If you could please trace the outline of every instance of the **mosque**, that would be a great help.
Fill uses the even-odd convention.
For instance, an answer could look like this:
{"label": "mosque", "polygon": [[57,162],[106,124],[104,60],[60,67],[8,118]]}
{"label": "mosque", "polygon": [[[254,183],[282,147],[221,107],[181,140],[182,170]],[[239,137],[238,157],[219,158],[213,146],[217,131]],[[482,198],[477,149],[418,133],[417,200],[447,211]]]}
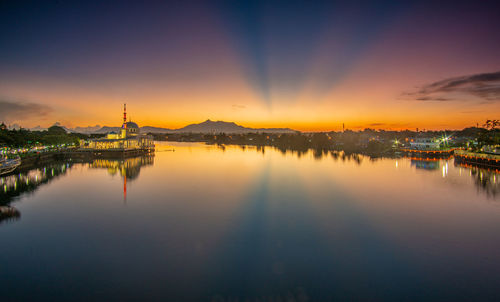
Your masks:
{"label": "mosque", "polygon": [[83,146],[84,149],[91,149],[95,151],[124,152],[138,154],[149,153],[154,151],[154,144],[152,136],[140,133],[140,129],[138,125],[131,121],[127,121],[126,104],[124,104],[123,123],[119,133],[113,132],[108,133],[105,138],[94,139],[87,141]]}

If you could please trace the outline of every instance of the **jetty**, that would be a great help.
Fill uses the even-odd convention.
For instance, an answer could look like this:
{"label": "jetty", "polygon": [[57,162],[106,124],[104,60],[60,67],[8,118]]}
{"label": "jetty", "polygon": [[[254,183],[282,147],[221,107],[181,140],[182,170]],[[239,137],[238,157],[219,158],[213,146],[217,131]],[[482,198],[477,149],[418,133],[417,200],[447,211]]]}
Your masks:
{"label": "jetty", "polygon": [[457,150],[456,148],[440,149],[430,149],[426,150],[422,149],[402,148],[398,150],[405,155],[412,157],[434,158],[445,158],[449,157],[453,155],[455,150]]}
{"label": "jetty", "polygon": [[455,162],[461,164],[474,165],[486,167],[491,168],[500,169],[500,154],[481,153],[477,152],[472,152],[465,150],[455,150],[454,154]]}

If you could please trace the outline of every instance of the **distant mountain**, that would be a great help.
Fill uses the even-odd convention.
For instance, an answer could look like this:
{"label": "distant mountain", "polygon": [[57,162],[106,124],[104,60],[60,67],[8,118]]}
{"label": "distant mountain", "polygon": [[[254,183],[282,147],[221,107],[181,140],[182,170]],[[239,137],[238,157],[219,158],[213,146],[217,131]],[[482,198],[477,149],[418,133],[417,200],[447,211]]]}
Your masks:
{"label": "distant mountain", "polygon": [[[215,121],[208,120],[201,123],[189,125],[179,129],[172,129],[148,126],[141,127],[141,133],[156,133],[160,134],[173,133],[255,133],[259,132],[278,133],[293,133],[297,131],[289,128],[246,128],[233,122]],[[98,125],[85,127],[67,128],[60,125],[60,123],[54,124],[62,127],[69,132],[88,134],[104,134],[112,132],[120,132],[121,127],[113,127],[105,126],[101,127]],[[32,128],[39,131],[47,129],[39,127]]]}
{"label": "distant mountain", "polygon": [[238,125],[233,122],[215,121],[207,120],[198,124],[191,124],[182,128],[175,130],[175,132],[180,133],[192,132],[193,133],[255,133],[259,132],[280,133],[293,133],[297,131],[289,128],[248,128]]}
{"label": "distant mountain", "polygon": [[233,122],[216,121],[212,121],[208,119],[202,123],[196,124],[191,124],[182,128],[176,130],[176,132],[183,132],[206,133],[223,132],[228,133],[235,133],[244,132],[246,128],[238,125]]}
{"label": "distant mountain", "polygon": [[90,134],[94,133],[102,128],[100,125],[95,125],[97,126],[78,127],[74,127],[76,128],[69,129],[71,133],[72,132],[77,133]]}
{"label": "distant mountain", "polygon": [[175,130],[170,129],[166,128],[162,128],[149,126],[143,126],[145,127],[141,127],[141,132],[146,133],[160,133],[158,134],[171,133],[175,131]]}
{"label": "distant mountain", "polygon": [[33,128],[31,128],[28,130],[35,131],[44,131],[48,129],[48,128],[41,127],[40,125],[37,126]]}
{"label": "distant mountain", "polygon": [[60,122],[57,122],[55,123],[51,126],[55,126],[60,127],[66,131],[67,133],[72,131],[69,131],[71,130],[61,124]]}
{"label": "distant mountain", "polygon": [[17,124],[12,124],[14,125],[9,125],[8,128],[10,130],[18,130],[22,128],[21,126]]}
{"label": "distant mountain", "polygon": [[103,126],[103,127],[96,131],[95,131],[91,133],[100,134],[104,134],[108,133],[113,132],[119,133],[121,129],[121,127],[113,127]]}

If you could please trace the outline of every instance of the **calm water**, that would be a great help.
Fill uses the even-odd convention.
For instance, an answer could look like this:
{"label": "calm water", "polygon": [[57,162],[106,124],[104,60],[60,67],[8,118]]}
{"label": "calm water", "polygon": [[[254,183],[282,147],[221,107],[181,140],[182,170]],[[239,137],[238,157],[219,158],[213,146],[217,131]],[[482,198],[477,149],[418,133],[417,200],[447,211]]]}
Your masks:
{"label": "calm water", "polygon": [[261,150],[231,146],[223,148],[200,144],[173,143],[159,145],[155,157],[113,161],[102,160],[91,163],[58,163],[24,174],[1,178],[0,197],[19,213],[20,217],[3,220],[0,226],[0,300],[5,301],[142,301],[430,301],[500,301],[500,174],[480,169],[455,166],[452,160],[426,162],[407,159],[381,159],[373,161],[365,157],[348,157],[332,154],[285,154],[271,148]]}

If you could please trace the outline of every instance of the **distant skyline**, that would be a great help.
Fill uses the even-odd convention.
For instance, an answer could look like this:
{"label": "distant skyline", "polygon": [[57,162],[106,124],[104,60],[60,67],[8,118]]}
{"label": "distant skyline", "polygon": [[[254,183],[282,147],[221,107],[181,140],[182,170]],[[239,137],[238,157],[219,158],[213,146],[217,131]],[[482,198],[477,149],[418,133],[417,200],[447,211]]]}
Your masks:
{"label": "distant skyline", "polygon": [[103,125],[120,126],[122,105],[127,102],[128,116],[142,126],[177,128],[209,119],[228,121],[254,128],[287,127],[302,131],[340,131],[344,122],[349,129],[460,129],[500,118],[500,4],[496,1],[467,2],[463,1],[358,1],[190,1],[164,3],[68,1],[1,1],[0,9],[0,121],[31,128],[40,125],[45,128],[57,122],[68,127]]}

